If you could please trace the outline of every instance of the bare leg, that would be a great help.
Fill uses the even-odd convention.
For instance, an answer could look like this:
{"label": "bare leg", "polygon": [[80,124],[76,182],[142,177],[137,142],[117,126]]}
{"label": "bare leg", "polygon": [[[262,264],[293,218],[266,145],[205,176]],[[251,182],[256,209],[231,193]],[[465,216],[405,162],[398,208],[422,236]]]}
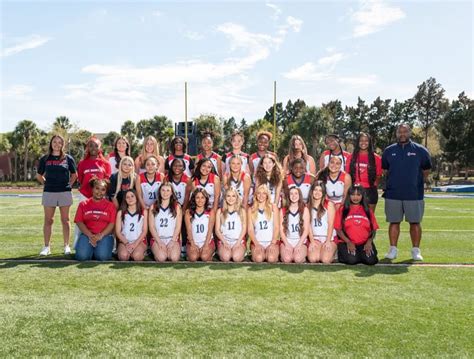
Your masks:
{"label": "bare leg", "polygon": [[167,249],[168,259],[172,262],[178,262],[180,258],[181,254],[181,247],[180,242],[172,241],[168,244]]}
{"label": "bare leg", "polygon": [[329,241],[325,243],[324,243],[322,247],[321,254],[321,262],[327,264],[329,264],[333,262],[337,248],[337,244],[333,241]]}
{"label": "bare leg", "polygon": [[398,242],[400,231],[400,223],[390,223],[389,228],[389,237],[390,245],[396,247]]}
{"label": "bare leg", "polygon": [[70,235],[70,227],[69,212],[70,206],[59,207],[61,217],[62,229],[63,232],[64,246],[69,245]]}
{"label": "bare leg", "polygon": [[155,240],[151,248],[155,261],[160,262],[166,262],[167,258],[167,247],[161,242]]}
{"label": "bare leg", "polygon": [[200,250],[197,246],[188,244],[186,249],[187,253],[187,260],[191,262],[195,262],[199,259],[200,255]]}
{"label": "bare leg", "polygon": [[43,228],[44,240],[44,244],[45,246],[49,246],[50,244],[52,232],[52,226],[54,222],[55,207],[48,207],[44,206],[44,223]]}
{"label": "bare leg", "polygon": [[280,247],[280,251],[281,259],[283,263],[290,263],[293,261],[294,257],[294,252],[293,254],[294,248],[289,245],[282,244]]}
{"label": "bare leg", "polygon": [[231,248],[227,247],[222,242],[218,247],[218,253],[219,259],[223,262],[229,262],[231,259],[232,251],[231,253]]}
{"label": "bare leg", "polygon": [[419,247],[420,245],[422,235],[422,231],[421,224],[419,223],[410,223],[410,234],[413,248],[414,247]]}
{"label": "bare leg", "polygon": [[131,256],[134,261],[143,261],[144,259],[145,252],[147,247],[145,243],[141,242],[140,242],[132,253]]}
{"label": "bare leg", "polygon": [[246,248],[244,245],[237,243],[232,249],[232,260],[235,262],[242,262],[244,258],[246,250]]}
{"label": "bare leg", "polygon": [[215,252],[215,249],[213,245],[211,244],[205,244],[202,249],[201,254],[201,260],[206,262],[211,261]]}
{"label": "bare leg", "polygon": [[130,254],[126,248],[125,244],[119,243],[117,249],[117,253],[119,261],[129,261],[130,257]]}
{"label": "bare leg", "polygon": [[295,263],[301,263],[305,262],[307,254],[307,249],[306,245],[302,244],[303,245],[298,245],[294,250],[294,259]]}
{"label": "bare leg", "polygon": [[271,244],[267,247],[266,252],[266,258],[269,263],[277,263],[280,255],[280,249],[279,245],[275,244]]}
{"label": "bare leg", "polygon": [[321,256],[322,244],[320,241],[316,240],[311,242],[308,248],[308,254],[307,252],[308,261],[311,263],[315,263],[320,261],[321,260]]}
{"label": "bare leg", "polygon": [[252,261],[255,262],[260,263],[264,261],[265,257],[265,251],[263,247],[259,245],[260,246],[253,246],[251,252]]}

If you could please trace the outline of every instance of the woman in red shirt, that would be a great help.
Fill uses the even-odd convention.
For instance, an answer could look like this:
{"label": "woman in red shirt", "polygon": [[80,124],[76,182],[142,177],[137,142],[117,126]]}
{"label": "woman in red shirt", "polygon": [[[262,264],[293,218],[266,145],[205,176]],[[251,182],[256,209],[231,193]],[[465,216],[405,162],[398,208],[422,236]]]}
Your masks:
{"label": "woman in red shirt", "polygon": [[338,258],[339,262],[353,265],[354,264],[362,263],[368,265],[375,265],[378,261],[376,248],[373,242],[377,229],[379,228],[373,211],[367,206],[364,189],[359,185],[352,185],[343,206],[339,208],[336,214],[334,228],[336,229],[338,237],[337,241],[338,245]]}
{"label": "woman in red shirt", "polygon": [[116,216],[116,209],[112,202],[106,199],[107,188],[109,184],[107,180],[94,178],[90,182],[90,187],[92,191],[92,198],[87,199],[79,204],[75,217],[75,221],[81,232],[75,248],[76,249],[75,258],[80,261],[90,260],[94,258],[100,261],[106,261],[111,259],[114,242],[113,232]]}
{"label": "woman in red shirt", "polygon": [[348,158],[345,171],[349,173],[355,184],[360,184],[365,189],[367,196],[367,201],[370,208],[375,212],[376,205],[378,201],[378,194],[377,187],[382,174],[382,170],[381,157],[374,152],[374,148],[372,140],[369,134],[361,132],[357,139],[353,153]]}

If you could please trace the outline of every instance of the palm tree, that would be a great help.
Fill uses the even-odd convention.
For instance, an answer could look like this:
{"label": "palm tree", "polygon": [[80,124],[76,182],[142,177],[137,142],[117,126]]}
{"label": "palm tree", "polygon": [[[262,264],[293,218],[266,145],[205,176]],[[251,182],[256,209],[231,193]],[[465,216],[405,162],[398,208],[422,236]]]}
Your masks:
{"label": "palm tree", "polygon": [[38,139],[40,132],[35,123],[29,120],[23,120],[15,126],[14,134],[17,139],[23,139],[24,161],[24,180],[27,181],[28,179],[28,159],[30,143]]}
{"label": "palm tree", "polygon": [[61,129],[65,132],[67,133],[72,127],[72,125],[68,117],[64,116],[60,116],[56,118],[54,123],[53,124],[53,128],[57,129]]}

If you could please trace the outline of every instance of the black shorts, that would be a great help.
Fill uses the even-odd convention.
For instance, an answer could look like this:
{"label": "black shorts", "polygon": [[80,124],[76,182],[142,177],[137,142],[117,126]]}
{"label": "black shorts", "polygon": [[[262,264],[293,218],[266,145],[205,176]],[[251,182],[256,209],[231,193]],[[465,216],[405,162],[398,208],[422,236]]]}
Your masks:
{"label": "black shorts", "polygon": [[366,197],[367,201],[368,204],[375,205],[378,203],[378,192],[377,187],[371,187],[369,188],[365,188]]}

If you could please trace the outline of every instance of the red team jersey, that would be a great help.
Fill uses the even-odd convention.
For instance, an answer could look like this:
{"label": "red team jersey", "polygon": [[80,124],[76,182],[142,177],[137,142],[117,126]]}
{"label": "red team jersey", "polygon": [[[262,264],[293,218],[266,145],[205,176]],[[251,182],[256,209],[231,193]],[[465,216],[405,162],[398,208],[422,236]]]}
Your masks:
{"label": "red team jersey", "polygon": [[112,202],[105,199],[99,201],[95,201],[91,198],[87,199],[87,200],[80,202],[75,216],[74,223],[83,222],[87,228],[94,234],[98,234],[106,228],[109,223],[115,223],[116,215],[116,211],[115,207]]}
{"label": "red team jersey", "polygon": [[80,183],[80,187],[79,192],[88,198],[92,197],[92,189],[89,185],[89,182],[94,176],[100,179],[106,179],[110,178],[111,174],[111,167],[109,162],[102,160],[98,158],[94,159],[88,158],[80,161],[78,165],[78,180]]}
{"label": "red team jersey", "polygon": [[176,156],[172,154],[171,154],[167,157],[166,162],[166,169],[171,170],[171,165],[175,158],[179,158],[183,160],[185,164],[184,173],[189,177],[193,176],[192,175],[191,170],[195,169],[194,168],[194,163],[192,160],[191,156],[187,155],[189,154],[185,154],[182,156]]}
{"label": "red team jersey", "polygon": [[156,200],[158,196],[158,192],[161,185],[163,181],[162,173],[157,172],[154,177],[152,181],[149,181],[145,173],[140,174],[140,183],[143,195],[144,202],[147,207],[151,207]]}
{"label": "red team jersey", "polygon": [[[356,245],[364,244],[368,239],[371,233],[370,224],[362,205],[351,205],[347,216],[345,220],[344,231],[348,238]],[[342,213],[345,208],[341,207],[337,210],[335,218],[334,227],[337,231],[342,229]],[[373,212],[374,211],[370,210],[371,221],[373,230],[377,230],[379,227]],[[335,241],[341,243],[343,242],[340,238]]]}
{"label": "red team jersey", "polygon": [[326,149],[323,153],[324,157],[324,167],[326,167],[329,163],[330,158],[333,157],[337,157],[341,158],[342,162],[342,167],[340,168],[344,169],[348,160],[349,155],[350,157],[350,153],[343,151],[340,154],[336,155],[331,154],[331,151],[327,150]]}
{"label": "red team jersey", "polygon": [[[369,163],[368,154],[359,153],[358,158],[356,161],[355,170],[355,178],[352,179],[355,184],[360,184],[363,188],[368,188],[372,187],[378,183],[370,184],[369,180],[369,176],[368,169]],[[382,176],[382,163],[381,158],[378,154],[374,154],[375,158],[376,172],[376,177]],[[352,158],[352,154],[348,157],[345,169],[346,173],[350,173],[350,165]]]}
{"label": "red team jersey", "polygon": [[301,190],[304,202],[307,203],[309,199],[309,194],[311,186],[311,177],[309,173],[306,173],[303,177],[298,183],[295,178],[292,174],[287,175],[287,181],[288,189],[290,189],[294,187],[298,188]]}

